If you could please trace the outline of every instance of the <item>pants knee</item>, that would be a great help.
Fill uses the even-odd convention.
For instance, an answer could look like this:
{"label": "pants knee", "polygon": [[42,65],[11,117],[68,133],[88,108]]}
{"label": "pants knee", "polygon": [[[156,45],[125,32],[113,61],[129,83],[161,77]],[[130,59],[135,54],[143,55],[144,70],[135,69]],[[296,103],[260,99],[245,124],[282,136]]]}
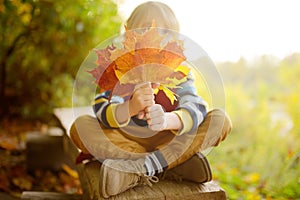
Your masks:
{"label": "pants knee", "polygon": [[73,143],[80,149],[85,153],[88,153],[88,151],[85,147],[81,139],[81,137],[78,130],[80,130],[82,125],[85,124],[86,120],[91,116],[85,115],[81,116],[79,116],[73,123],[70,128],[70,137]]}
{"label": "pants knee", "polygon": [[223,123],[223,128],[222,128],[227,134],[231,131],[232,127],[232,123],[230,118],[224,110],[220,109],[215,109],[211,110],[208,114],[209,115],[212,117],[216,117],[217,120],[221,122],[219,123]]}

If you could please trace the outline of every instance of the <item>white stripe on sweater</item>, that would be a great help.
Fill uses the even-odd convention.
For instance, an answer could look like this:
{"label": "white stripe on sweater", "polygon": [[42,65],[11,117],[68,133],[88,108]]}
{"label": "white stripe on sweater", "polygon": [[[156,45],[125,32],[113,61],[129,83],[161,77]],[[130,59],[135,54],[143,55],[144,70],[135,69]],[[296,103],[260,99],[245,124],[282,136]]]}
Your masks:
{"label": "white stripe on sweater", "polygon": [[161,164],[154,153],[149,155],[153,160],[157,168],[158,172],[159,173],[163,172],[163,166],[162,168]]}
{"label": "white stripe on sweater", "polygon": [[154,169],[151,161],[149,157],[147,156],[146,155],[145,163],[147,170],[147,172],[146,173],[150,176],[154,176],[155,174],[155,169]]}

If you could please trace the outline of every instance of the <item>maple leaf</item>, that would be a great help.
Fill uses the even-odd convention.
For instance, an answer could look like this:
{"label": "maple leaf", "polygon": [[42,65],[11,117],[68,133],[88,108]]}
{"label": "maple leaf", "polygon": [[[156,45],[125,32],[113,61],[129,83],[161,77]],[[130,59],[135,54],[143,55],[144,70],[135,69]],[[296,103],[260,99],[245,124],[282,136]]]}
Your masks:
{"label": "maple leaf", "polygon": [[163,58],[162,62],[161,63],[173,68],[175,68],[179,65],[186,59],[184,55],[183,54],[182,45],[179,44],[175,41],[173,41],[166,44],[166,45],[160,53],[162,54]]}
{"label": "maple leaf", "polygon": [[140,34],[139,36],[136,32],[132,31],[127,31],[125,34],[125,41],[123,42],[124,46],[125,49],[130,50],[134,50],[136,47],[137,40],[139,40]]}
{"label": "maple leaf", "polygon": [[66,164],[62,164],[62,169],[69,175],[73,178],[78,179],[79,178],[78,173]]}
{"label": "maple leaf", "polygon": [[115,63],[111,63],[105,70],[102,74],[102,75],[98,80],[98,82],[97,82],[99,86],[102,91],[109,90],[111,90],[115,85],[115,84],[118,80],[118,79],[115,74]]}
{"label": "maple leaf", "polygon": [[12,179],[12,183],[19,188],[23,190],[31,190],[33,183],[32,185],[33,181],[32,178],[30,176],[26,175],[27,176],[19,177],[13,177]]}
{"label": "maple leaf", "polygon": [[159,49],[161,48],[161,44],[165,37],[159,34],[159,29],[155,28],[151,27],[153,28],[151,28],[142,34],[142,36],[137,38],[136,45],[135,49],[152,48]]}
{"label": "maple leaf", "polygon": [[160,90],[163,90],[172,103],[176,100],[175,94],[170,89],[174,88],[183,81],[189,70],[188,68],[181,67],[181,71],[178,67],[186,58],[183,52],[183,42],[174,38],[170,42],[168,39],[170,35],[166,34],[160,34],[160,29],[152,27],[141,33],[135,31],[127,30],[123,36],[124,39],[120,48],[115,48],[113,45],[101,50],[96,51],[98,58],[95,64],[98,66],[90,72],[95,79],[101,90],[111,90],[116,95],[123,97],[129,96],[132,94],[135,85],[145,82],[151,82],[160,83]]}
{"label": "maple leaf", "polygon": [[190,73],[190,68],[188,68],[188,67],[183,65],[179,65],[175,70],[175,72],[180,72],[184,75],[186,75],[184,76],[188,75],[189,71]]}
{"label": "maple leaf", "polygon": [[[124,54],[116,59],[115,62],[116,65],[115,70],[122,74],[126,74],[125,73],[133,68],[132,66],[138,66],[143,63],[141,59],[137,53],[133,52],[129,52],[125,54]],[[120,78],[119,76],[118,78]]]}
{"label": "maple leaf", "polygon": [[172,91],[167,87],[165,85],[161,85],[153,91],[155,92],[153,93],[158,94],[158,91],[161,90],[163,91],[170,101],[173,106],[175,100],[177,100],[176,96],[173,91]]}
{"label": "maple leaf", "polygon": [[[113,44],[112,46],[108,46],[104,49],[99,49],[101,50],[96,49],[93,51],[97,54],[97,58],[99,58],[94,63],[98,66],[91,71],[87,71],[97,80],[95,80],[96,84],[98,84],[101,90],[106,90],[111,88],[115,83],[118,80],[116,76],[113,76],[114,72],[114,67],[115,63],[111,61],[110,55],[111,57],[111,51],[113,51],[116,49]],[[106,78],[107,76],[111,77],[107,80]]]}

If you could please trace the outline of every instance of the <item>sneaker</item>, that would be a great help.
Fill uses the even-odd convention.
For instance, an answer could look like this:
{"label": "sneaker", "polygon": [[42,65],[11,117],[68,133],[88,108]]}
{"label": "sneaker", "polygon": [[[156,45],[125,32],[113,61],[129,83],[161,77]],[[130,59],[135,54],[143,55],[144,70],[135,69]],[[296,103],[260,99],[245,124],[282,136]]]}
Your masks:
{"label": "sneaker", "polygon": [[160,180],[155,176],[146,176],[144,166],[143,168],[144,163],[143,158],[135,161],[129,160],[124,160],[122,159],[118,160],[106,159],[103,163],[100,170],[100,195],[106,198],[116,195],[139,185],[147,185],[152,186],[152,183],[156,183]]}
{"label": "sneaker", "polygon": [[198,183],[202,183],[207,182],[212,180],[212,174],[210,166],[206,157],[201,153],[197,153],[188,160],[185,162],[171,169],[164,172],[162,179],[171,180],[181,181],[183,180],[192,181]]}

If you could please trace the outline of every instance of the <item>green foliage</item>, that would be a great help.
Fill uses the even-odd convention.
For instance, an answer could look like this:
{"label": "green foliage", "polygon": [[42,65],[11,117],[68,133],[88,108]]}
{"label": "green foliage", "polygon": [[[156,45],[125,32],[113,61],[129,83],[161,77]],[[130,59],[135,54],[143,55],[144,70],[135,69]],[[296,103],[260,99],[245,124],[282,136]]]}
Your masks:
{"label": "green foliage", "polygon": [[0,112],[6,116],[13,114],[20,114],[24,117],[29,118],[44,117],[49,115],[54,107],[61,106],[71,106],[72,86],[73,80],[80,65],[90,50],[94,48],[97,44],[111,36],[118,33],[120,29],[121,20],[117,13],[117,7],[111,0],[76,0],[58,1],[36,0],[5,0],[0,2],[0,48],[1,86],[0,90],[1,102],[1,107]]}
{"label": "green foliage", "polygon": [[300,72],[300,54],[294,54],[281,61],[275,60],[271,57],[264,56],[254,62],[250,63],[242,59],[236,63],[222,63],[218,65],[220,71],[224,79],[226,94],[226,110],[231,118],[233,123],[233,129],[227,140],[212,152],[209,156],[212,166],[215,178],[228,193],[229,199],[300,199],[300,194],[299,190],[300,184],[300,128],[299,123],[300,109],[299,105],[300,100],[299,96],[300,82],[299,78]]}

